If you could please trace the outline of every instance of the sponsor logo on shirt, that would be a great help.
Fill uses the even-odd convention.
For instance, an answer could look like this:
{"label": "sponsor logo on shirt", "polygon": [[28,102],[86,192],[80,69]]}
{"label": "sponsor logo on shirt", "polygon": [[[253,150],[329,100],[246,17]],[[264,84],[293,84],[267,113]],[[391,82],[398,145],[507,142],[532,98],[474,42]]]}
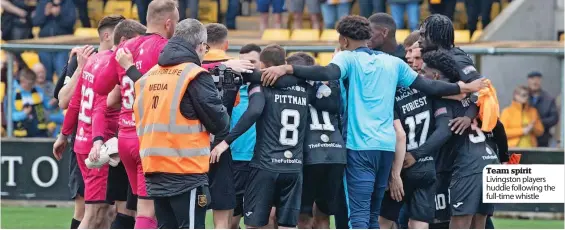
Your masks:
{"label": "sponsor logo on shirt", "polygon": [[452,206],[455,208],[457,208],[463,204],[463,202],[459,202],[455,204]]}
{"label": "sponsor logo on shirt", "polygon": [[432,161],[435,159],[431,156],[428,156],[418,159],[418,162],[421,162],[419,163],[423,162]]}
{"label": "sponsor logo on shirt", "polygon": [[316,144],[310,144],[308,145],[309,149],[320,148],[342,148],[344,147],[340,144],[336,143],[318,143]]}
{"label": "sponsor logo on shirt", "polygon": [[277,163],[292,164],[302,164],[302,160],[298,159],[281,159],[271,158],[271,162],[273,163]]}

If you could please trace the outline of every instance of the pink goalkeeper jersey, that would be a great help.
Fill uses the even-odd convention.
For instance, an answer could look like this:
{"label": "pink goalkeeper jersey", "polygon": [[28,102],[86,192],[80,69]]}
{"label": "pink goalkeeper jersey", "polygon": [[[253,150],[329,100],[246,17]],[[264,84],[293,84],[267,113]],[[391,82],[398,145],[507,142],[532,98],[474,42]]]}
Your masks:
{"label": "pink goalkeeper jersey", "polygon": [[70,135],[76,125],[77,129],[74,147],[74,151],[80,154],[88,154],[92,147],[92,138],[96,136],[101,136],[106,140],[116,129],[116,124],[111,122],[113,117],[114,122],[118,114],[116,109],[108,109],[106,105],[106,95],[96,94],[93,90],[94,82],[96,78],[105,79],[113,70],[109,68],[113,54],[111,50],[96,53],[89,57],[83,69],[72,97],[63,123],[62,132],[65,135]]}

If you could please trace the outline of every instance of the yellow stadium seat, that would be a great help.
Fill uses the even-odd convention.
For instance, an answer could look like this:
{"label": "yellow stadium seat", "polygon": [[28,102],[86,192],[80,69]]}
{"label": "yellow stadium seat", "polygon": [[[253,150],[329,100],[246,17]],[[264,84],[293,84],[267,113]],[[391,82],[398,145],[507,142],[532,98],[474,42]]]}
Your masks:
{"label": "yellow stadium seat", "polygon": [[410,34],[411,33],[410,30],[402,29],[398,30],[397,30],[395,35],[396,37],[397,42],[401,43],[405,42],[404,41]]}
{"label": "yellow stadium seat", "polygon": [[132,8],[132,19],[137,20],[139,20],[139,18],[137,6],[135,3]]}
{"label": "yellow stadium seat", "polygon": [[0,62],[5,63],[7,60],[7,54],[4,50],[0,50]]}
{"label": "yellow stadium seat", "polygon": [[561,33],[559,36],[559,41],[563,42],[564,40],[564,33]]}
{"label": "yellow stadium seat", "polygon": [[468,30],[455,30],[455,43],[469,43],[470,41],[470,31]]}
{"label": "yellow stadium seat", "polygon": [[322,41],[327,41],[334,42],[338,41],[339,37],[339,33],[335,30],[331,29],[325,29],[324,31],[323,29],[320,39]]}
{"label": "yellow stadium seat", "polygon": [[260,39],[267,41],[285,41],[289,40],[290,36],[290,31],[287,29],[266,29],[263,33],[262,38]]}
{"label": "yellow stadium seat", "polygon": [[109,15],[116,14],[124,16],[126,18],[131,18],[132,5],[132,1],[108,1],[104,9],[104,15]]}
{"label": "yellow stadium seat", "polygon": [[[201,0],[200,2],[199,0],[199,12],[198,17],[201,22],[206,23],[213,23],[217,22],[218,18],[218,3],[215,1],[205,1]],[[188,13],[187,16],[189,15]]]}
{"label": "yellow stadium seat", "polygon": [[[88,14],[91,20],[97,22],[103,18],[104,14],[104,5],[103,1],[99,0],[89,0],[87,4]],[[95,27],[97,26],[93,24],[92,26]]]}
{"label": "yellow stadium seat", "polygon": [[74,33],[75,36],[82,37],[98,37],[98,33],[97,29],[93,28],[77,28]]}
{"label": "yellow stadium seat", "polygon": [[475,42],[481,35],[482,34],[482,30],[476,30],[473,34],[471,38],[471,42]]}
{"label": "yellow stadium seat", "polygon": [[324,52],[326,53],[318,53],[318,65],[325,66],[329,64],[333,58],[334,53]]}
{"label": "yellow stadium seat", "polygon": [[0,82],[0,101],[3,101],[5,95],[6,87],[6,86],[4,82]]}
{"label": "yellow stadium seat", "polygon": [[293,31],[290,39],[293,41],[319,41],[320,37],[320,32],[319,30],[311,29],[298,29]]}
{"label": "yellow stadium seat", "polygon": [[40,28],[38,27],[33,27],[32,29],[32,33],[34,37],[34,38],[38,38],[39,36]]}
{"label": "yellow stadium seat", "polygon": [[21,54],[21,57],[29,68],[30,68],[34,65],[40,62],[38,54],[34,52],[26,51]]}

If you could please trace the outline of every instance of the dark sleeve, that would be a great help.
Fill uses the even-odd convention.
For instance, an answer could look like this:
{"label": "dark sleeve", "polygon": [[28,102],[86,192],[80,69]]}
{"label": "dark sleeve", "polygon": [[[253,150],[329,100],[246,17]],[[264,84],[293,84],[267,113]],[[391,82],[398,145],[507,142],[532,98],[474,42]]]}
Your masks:
{"label": "dark sleeve", "polygon": [[[300,79],[292,75],[284,75],[275,82],[274,87],[277,88],[284,88],[306,82],[304,81],[306,80]],[[262,75],[260,71],[255,70],[253,73],[243,73],[242,75],[244,83],[245,82],[249,82],[253,84],[260,84],[261,82],[261,75]]]}
{"label": "dark sleeve", "polygon": [[458,84],[454,83],[450,83],[438,80],[431,80],[421,76],[418,76],[410,86],[412,88],[419,90],[428,95],[441,96],[447,96],[456,95],[460,93],[460,88]]}
{"label": "dark sleeve", "polygon": [[58,78],[57,82],[54,89],[54,98],[59,99],[58,95],[60,91],[65,84],[66,78],[69,77],[70,79],[76,70],[78,65],[77,62],[77,56],[73,55],[70,60],[64,67],[62,72],[63,76]]}
{"label": "dark sleeve", "polygon": [[194,114],[199,119],[208,132],[215,135],[215,142],[219,140],[223,140],[229,131],[229,117],[225,108],[222,103],[220,96],[214,84],[213,78],[208,74],[210,73],[203,72],[193,80],[189,84],[180,104],[180,111],[183,116],[188,119],[194,119]]}
{"label": "dark sleeve", "polygon": [[474,80],[481,78],[480,74],[476,69],[472,60],[464,51],[459,48],[452,48],[455,49],[454,52],[453,58],[456,63],[460,77],[460,78],[463,82],[468,83]]}
{"label": "dark sleeve", "polygon": [[136,65],[132,65],[126,70],[126,74],[134,83],[142,77],[144,75],[134,66]]}
{"label": "dark sleeve", "polygon": [[548,130],[557,124],[559,119],[559,115],[555,101],[553,98],[546,98],[551,100],[551,103],[550,103],[548,116],[542,117],[540,113],[540,115],[541,121],[544,126],[545,129]]}
{"label": "dark sleeve", "polygon": [[265,97],[259,85],[255,85],[249,88],[249,106],[232,130],[225,139],[225,140],[229,145],[240,136],[246,132],[253,124],[255,124],[261,115],[265,104]]}
{"label": "dark sleeve", "polygon": [[453,114],[448,104],[444,103],[440,100],[436,100],[434,103],[435,127],[433,133],[429,136],[424,144],[415,149],[411,151],[412,155],[417,159],[428,156],[436,152],[448,141],[452,134],[452,132],[449,126],[449,120],[453,119]]}
{"label": "dark sleeve", "polygon": [[509,160],[508,146],[508,142],[505,130],[503,124],[498,120],[496,125],[493,130],[494,141],[495,141],[498,147],[499,157],[500,162],[508,162]]}
{"label": "dark sleeve", "polygon": [[392,120],[396,120],[400,119],[397,112],[396,113],[396,109],[393,113],[394,113],[393,117],[394,119]]}
{"label": "dark sleeve", "polygon": [[470,105],[465,112],[465,117],[467,117],[471,119],[471,120],[477,117],[479,111],[479,107],[474,103],[470,103]]}
{"label": "dark sleeve", "polygon": [[75,6],[73,2],[74,1],[63,1],[60,5],[61,8],[60,13],[56,18],[57,21],[59,26],[67,29],[71,29],[74,27],[77,17]]}
{"label": "dark sleeve", "polygon": [[293,71],[294,71],[293,75],[299,78],[308,80],[319,81],[323,81],[336,80],[340,79],[341,73],[340,67],[332,63],[328,64],[330,65],[324,66],[310,66],[292,65]]}
{"label": "dark sleeve", "polygon": [[224,107],[226,107],[227,112],[230,117],[231,117],[233,109],[235,105],[235,102],[237,98],[237,95],[239,91],[239,87],[236,87],[232,89],[224,89],[223,92],[222,100]]}
{"label": "dark sleeve", "polygon": [[326,111],[331,114],[336,114],[340,112],[340,92],[339,83],[338,83],[334,81],[330,81],[329,86],[331,90],[331,92],[330,96],[320,98],[320,99],[316,97],[316,93],[318,89],[318,87],[314,87],[313,89],[313,93],[314,97],[310,97],[311,104],[318,110],[322,111]]}
{"label": "dark sleeve", "polygon": [[[46,21],[47,17],[46,15],[45,17],[45,12],[46,4],[50,1],[45,0],[41,0],[37,2],[37,5],[35,9],[35,14],[33,14],[32,19],[32,25],[34,26],[38,26],[40,27],[44,25]],[[63,13],[63,11],[60,12]]]}

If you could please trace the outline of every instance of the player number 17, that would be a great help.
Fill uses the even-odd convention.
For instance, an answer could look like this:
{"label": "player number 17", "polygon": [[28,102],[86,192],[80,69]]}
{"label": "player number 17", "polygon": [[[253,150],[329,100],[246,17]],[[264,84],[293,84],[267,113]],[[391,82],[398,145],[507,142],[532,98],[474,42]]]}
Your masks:
{"label": "player number 17", "polygon": [[[429,128],[430,120],[430,114],[429,110],[426,110],[426,111],[419,113],[414,116],[407,117],[404,124],[408,125],[409,129],[407,146],[407,150],[412,150],[417,148],[425,143],[426,141]],[[416,125],[422,124],[423,121],[423,124],[424,122],[422,131],[420,137],[419,142],[415,142],[416,134]]]}

